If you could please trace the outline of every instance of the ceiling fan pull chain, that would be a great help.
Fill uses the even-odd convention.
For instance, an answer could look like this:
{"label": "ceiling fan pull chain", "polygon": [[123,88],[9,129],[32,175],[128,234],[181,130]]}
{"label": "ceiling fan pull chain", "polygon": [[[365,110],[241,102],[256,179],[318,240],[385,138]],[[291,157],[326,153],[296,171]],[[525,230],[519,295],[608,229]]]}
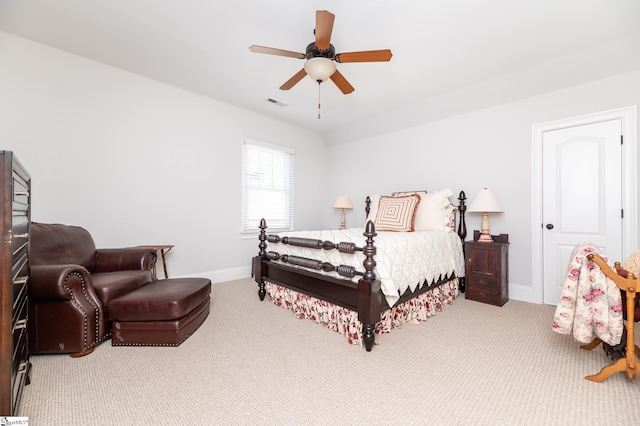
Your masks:
{"label": "ceiling fan pull chain", "polygon": [[321,88],[320,90],[321,82],[322,81],[318,81],[318,115],[318,119],[322,118],[321,117],[320,111],[321,107],[320,98],[320,94]]}

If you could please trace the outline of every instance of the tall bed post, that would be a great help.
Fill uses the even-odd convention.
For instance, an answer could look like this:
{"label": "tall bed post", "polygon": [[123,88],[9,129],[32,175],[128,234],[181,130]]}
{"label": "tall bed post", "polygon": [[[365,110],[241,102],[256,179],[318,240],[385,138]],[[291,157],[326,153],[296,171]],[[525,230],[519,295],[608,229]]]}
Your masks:
{"label": "tall bed post", "polygon": [[366,351],[371,351],[375,341],[375,325],[380,319],[382,301],[381,282],[376,277],[373,271],[376,265],[374,257],[376,253],[376,249],[373,238],[377,235],[372,221],[368,221],[366,225],[364,235],[366,238],[366,243],[363,249],[365,257],[363,264],[365,271],[363,278],[358,281],[358,300],[359,298],[358,318],[363,325],[363,341]]}
{"label": "tall bed post", "polygon": [[463,243],[464,243],[467,233],[465,215],[467,207],[465,202],[466,198],[466,195],[464,191],[460,191],[459,198],[458,197],[459,203],[458,209],[460,216],[457,233],[460,237]]}
{"label": "tall bed post", "polygon": [[[461,239],[463,246],[463,254],[464,252],[464,243],[466,238],[467,232],[465,214],[467,209],[465,201],[466,201],[466,195],[464,191],[460,191],[458,199],[459,201],[458,209],[460,216],[458,224],[458,228],[457,233]],[[465,293],[465,277],[458,277],[459,290],[461,293]]]}
{"label": "tall bed post", "polygon": [[263,277],[265,274],[264,268],[265,268],[263,261],[267,261],[266,252],[267,245],[266,242],[267,239],[266,232],[267,227],[265,218],[262,218],[259,225],[259,245],[258,243],[259,251],[258,256],[254,258],[253,273],[254,271],[255,280],[258,282],[259,288],[258,294],[261,301],[263,301],[266,295],[266,289]]}
{"label": "tall bed post", "polygon": [[371,200],[370,196],[367,196],[365,200],[365,210],[366,216],[364,217],[368,218],[370,213],[371,204]]}

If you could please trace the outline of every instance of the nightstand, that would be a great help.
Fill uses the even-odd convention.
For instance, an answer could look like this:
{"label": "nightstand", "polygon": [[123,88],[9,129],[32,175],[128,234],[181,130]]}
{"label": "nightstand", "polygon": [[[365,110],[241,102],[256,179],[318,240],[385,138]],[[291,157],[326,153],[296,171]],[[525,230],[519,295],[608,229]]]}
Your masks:
{"label": "nightstand", "polygon": [[494,242],[490,243],[478,242],[479,231],[474,231],[474,241],[468,241],[464,243],[465,259],[465,273],[466,299],[473,300],[499,306],[503,306],[508,300],[508,234],[492,235]]}

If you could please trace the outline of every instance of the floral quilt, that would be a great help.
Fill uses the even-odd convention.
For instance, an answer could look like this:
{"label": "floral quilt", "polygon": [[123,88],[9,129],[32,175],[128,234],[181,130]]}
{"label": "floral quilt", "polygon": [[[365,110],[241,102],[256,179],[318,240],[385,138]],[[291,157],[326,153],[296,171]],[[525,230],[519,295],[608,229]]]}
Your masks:
{"label": "floral quilt", "polygon": [[[268,297],[273,304],[292,310],[298,319],[309,319],[345,336],[350,344],[362,344],[363,326],[356,312],[270,282],[266,281],[266,289]],[[375,324],[375,334],[390,333],[393,328],[401,328],[405,323],[412,323],[416,324],[429,318],[442,310],[445,304],[452,304],[459,294],[459,281],[457,277],[445,283],[381,313],[381,320]]]}
{"label": "floral quilt", "polygon": [[[596,263],[588,259],[587,255],[591,253],[597,253],[597,248],[589,243],[581,243],[576,246],[572,252],[560,300],[556,308],[552,328],[556,332],[563,334],[569,334],[573,331],[574,338],[583,343],[589,343],[596,337],[612,346],[620,342],[624,327],[623,322],[622,303],[620,290],[612,280],[607,277]],[[600,255],[605,262],[609,263],[605,256]]]}

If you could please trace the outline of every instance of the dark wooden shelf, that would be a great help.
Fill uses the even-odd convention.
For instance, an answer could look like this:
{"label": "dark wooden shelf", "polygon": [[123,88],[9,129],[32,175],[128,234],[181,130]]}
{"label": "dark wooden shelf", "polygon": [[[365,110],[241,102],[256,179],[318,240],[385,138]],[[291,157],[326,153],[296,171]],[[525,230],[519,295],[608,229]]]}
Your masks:
{"label": "dark wooden shelf", "polygon": [[17,411],[24,386],[29,384],[31,364],[29,360],[27,335],[28,329],[28,309],[27,286],[29,271],[29,255],[31,183],[31,177],[10,151],[0,151],[0,198],[2,202],[2,244],[0,252],[1,259],[0,266],[2,281],[0,296],[1,329],[0,334],[1,361],[0,374],[0,416],[14,416]]}

